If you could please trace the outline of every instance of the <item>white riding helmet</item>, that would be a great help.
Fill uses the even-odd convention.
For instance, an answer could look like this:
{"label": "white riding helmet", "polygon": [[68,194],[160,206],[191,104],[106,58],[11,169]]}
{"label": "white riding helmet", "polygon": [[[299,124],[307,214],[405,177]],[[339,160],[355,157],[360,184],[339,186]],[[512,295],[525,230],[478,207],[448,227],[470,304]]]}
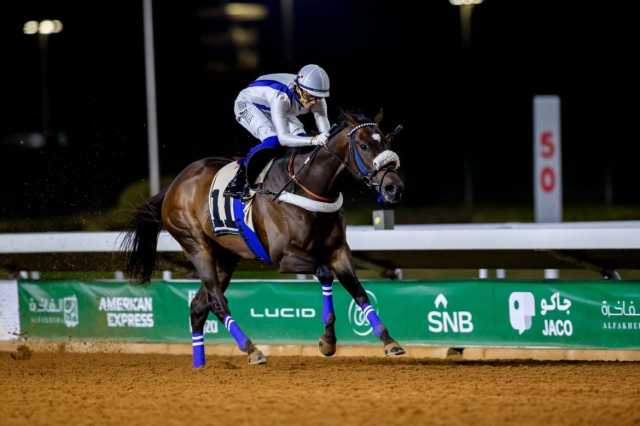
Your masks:
{"label": "white riding helmet", "polygon": [[328,75],[320,66],[313,64],[309,64],[301,68],[296,77],[296,83],[306,92],[313,96],[322,98],[329,97],[330,81]]}

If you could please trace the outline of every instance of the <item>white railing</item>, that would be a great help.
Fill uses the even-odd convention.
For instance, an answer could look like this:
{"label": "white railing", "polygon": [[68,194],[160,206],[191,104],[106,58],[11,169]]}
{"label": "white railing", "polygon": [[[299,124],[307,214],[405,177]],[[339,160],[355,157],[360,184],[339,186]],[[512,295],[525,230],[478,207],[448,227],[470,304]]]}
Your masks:
{"label": "white railing", "polygon": [[[442,250],[612,250],[617,249],[640,250],[640,221],[620,221],[618,222],[584,222],[549,224],[520,224],[516,223],[494,224],[436,225],[397,225],[391,230],[376,230],[371,226],[347,226],[347,238],[352,251],[401,251],[406,250],[419,251]],[[0,254],[85,252],[111,252],[118,251],[122,236],[120,232],[52,232],[50,233],[24,233],[0,234]],[[158,243],[158,252],[173,252],[182,250],[179,245],[167,232],[161,232]]]}

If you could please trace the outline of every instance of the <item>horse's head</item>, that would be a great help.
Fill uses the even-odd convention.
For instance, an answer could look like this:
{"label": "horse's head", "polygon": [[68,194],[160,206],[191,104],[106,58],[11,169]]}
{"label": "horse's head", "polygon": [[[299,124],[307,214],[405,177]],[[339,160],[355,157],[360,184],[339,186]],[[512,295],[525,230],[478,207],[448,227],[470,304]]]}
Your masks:
{"label": "horse's head", "polygon": [[379,129],[379,124],[382,119],[382,111],[372,121],[359,114],[343,113],[341,119],[344,130],[339,133],[344,134],[346,151],[345,158],[346,165],[354,175],[362,179],[366,185],[375,190],[383,201],[390,203],[396,203],[401,200],[404,189],[404,183],[396,171],[400,166],[400,160],[397,154],[390,149],[390,144],[393,134],[385,134]]}

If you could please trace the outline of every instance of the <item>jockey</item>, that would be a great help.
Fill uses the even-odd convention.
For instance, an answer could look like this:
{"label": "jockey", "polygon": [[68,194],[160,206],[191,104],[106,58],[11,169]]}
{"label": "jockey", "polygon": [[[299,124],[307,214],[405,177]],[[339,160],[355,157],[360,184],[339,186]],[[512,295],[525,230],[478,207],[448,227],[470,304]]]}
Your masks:
{"label": "jockey", "polygon": [[[325,145],[329,137],[330,126],[325,98],[329,96],[330,82],[327,73],[318,65],[311,64],[303,66],[297,74],[269,74],[260,77],[240,92],[235,101],[234,113],[237,121],[257,139],[262,142],[252,148],[246,157],[239,161],[240,167],[237,174],[227,187],[225,194],[237,197],[247,197],[250,186],[267,162],[273,155],[273,151],[281,146],[293,147]],[[312,112],[319,134],[313,137],[307,136],[303,124],[296,116]]]}

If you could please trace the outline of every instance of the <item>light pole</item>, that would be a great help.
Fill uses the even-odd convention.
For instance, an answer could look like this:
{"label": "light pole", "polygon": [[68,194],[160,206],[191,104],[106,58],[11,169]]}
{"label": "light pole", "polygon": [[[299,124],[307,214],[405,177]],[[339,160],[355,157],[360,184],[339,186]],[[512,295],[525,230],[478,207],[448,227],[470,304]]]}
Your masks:
{"label": "light pole", "polygon": [[[470,45],[471,37],[471,22],[473,7],[483,2],[483,0],[448,0],[453,5],[459,7],[462,45],[464,50],[467,50]],[[468,147],[464,154],[464,204],[467,209],[471,210],[473,206],[473,184],[472,157]]]}
{"label": "light pole", "polygon": [[293,65],[294,22],[294,0],[280,0],[283,23],[283,44],[285,60],[289,67]]}
{"label": "light pole", "polygon": [[459,7],[460,14],[461,28],[461,34],[464,47],[468,47],[470,42],[471,32],[471,22],[472,14],[474,6],[481,4],[484,0],[448,0],[453,5]]}
{"label": "light pole", "polygon": [[26,22],[23,27],[23,33],[26,35],[37,35],[40,53],[41,85],[41,108],[42,132],[45,143],[50,135],[50,120],[49,105],[48,82],[48,39],[50,35],[60,33],[63,28],[62,22],[58,20],[46,20],[38,21],[32,20]]}
{"label": "light pole", "polygon": [[159,153],[157,123],[156,98],[155,67],[152,1],[150,0],[143,0],[144,48],[145,62],[147,121],[148,148],[149,160],[149,173],[150,193],[152,196],[158,193],[160,188]]}

